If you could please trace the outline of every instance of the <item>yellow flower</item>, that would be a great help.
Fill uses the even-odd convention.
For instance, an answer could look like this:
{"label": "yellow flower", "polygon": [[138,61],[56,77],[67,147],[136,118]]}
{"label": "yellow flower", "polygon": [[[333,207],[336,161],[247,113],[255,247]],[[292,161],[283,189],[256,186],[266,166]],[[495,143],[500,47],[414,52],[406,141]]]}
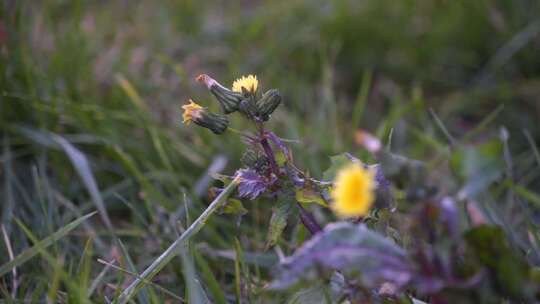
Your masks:
{"label": "yellow flower", "polygon": [[197,119],[201,117],[201,112],[203,111],[203,107],[202,107],[190,99],[189,102],[191,103],[181,106],[184,110],[183,117],[183,123],[188,124],[193,120],[193,118]]}
{"label": "yellow flower", "polygon": [[362,165],[355,163],[344,168],[339,171],[334,182],[334,186],[331,192],[333,200],[332,208],[337,215],[341,217],[352,217],[363,216],[367,214],[374,200],[374,192],[375,188],[374,173],[368,169],[364,169]]}
{"label": "yellow flower", "polygon": [[251,93],[253,93],[257,90],[258,84],[257,76],[251,75],[246,76],[243,76],[233,82],[232,91],[242,93],[242,88]]}

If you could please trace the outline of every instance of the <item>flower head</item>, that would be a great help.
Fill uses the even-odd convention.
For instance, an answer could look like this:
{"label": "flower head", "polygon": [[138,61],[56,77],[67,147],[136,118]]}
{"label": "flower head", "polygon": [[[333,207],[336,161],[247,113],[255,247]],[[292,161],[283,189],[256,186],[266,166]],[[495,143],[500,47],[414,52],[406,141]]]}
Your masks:
{"label": "flower head", "polygon": [[253,93],[255,93],[257,89],[258,85],[258,81],[256,76],[252,75],[248,75],[247,77],[243,76],[233,82],[232,91],[236,92],[243,93],[243,89],[248,92]]}
{"label": "flower head", "polygon": [[188,124],[195,119],[201,118],[201,114],[203,110],[204,110],[202,106],[199,105],[192,100],[190,98],[189,102],[191,103],[181,106],[184,110],[183,117],[183,123]]}
{"label": "flower head", "polygon": [[375,188],[374,173],[370,170],[365,168],[356,162],[339,171],[334,183],[334,187],[331,192],[333,203],[332,207],[335,213],[341,217],[353,217],[366,215],[369,210],[374,200],[374,192]]}

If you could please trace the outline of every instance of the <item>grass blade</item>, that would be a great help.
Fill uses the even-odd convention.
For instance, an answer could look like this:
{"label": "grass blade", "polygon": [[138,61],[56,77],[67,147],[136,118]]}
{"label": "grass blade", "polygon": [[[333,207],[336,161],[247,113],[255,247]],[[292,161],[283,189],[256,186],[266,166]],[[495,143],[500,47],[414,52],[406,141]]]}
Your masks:
{"label": "grass blade", "polygon": [[494,121],[504,108],[504,104],[500,104],[496,109],[491,112],[478,124],[470,131],[462,137],[460,141],[464,143],[468,141],[473,138],[487,127],[490,123]]}
{"label": "grass blade", "polygon": [[352,123],[352,128],[358,128],[361,119],[365,110],[365,108],[369,95],[370,89],[372,82],[372,70],[366,70],[363,74],[361,85],[353,110]]}
{"label": "grass blade", "polygon": [[456,142],[456,141],[444,124],[440,118],[438,116],[433,109],[434,108],[430,108],[429,111],[436,124],[447,139],[451,146],[455,146]]}
{"label": "grass blade", "polygon": [[39,131],[23,126],[17,126],[16,129],[22,134],[35,142],[48,148],[59,149],[63,150],[70,160],[76,171],[79,175],[90,196],[92,201],[98,210],[102,220],[110,231],[113,232],[113,226],[106,209],[98,187],[87,158],[81,151],[76,148],[67,140],[62,136],[52,133]]}
{"label": "grass blade", "polygon": [[104,264],[107,267],[109,267],[119,271],[119,273],[126,274],[142,280],[147,284],[148,284],[171,297],[180,302],[186,302],[184,299],[175,294],[171,291],[157,284],[150,281],[145,280],[142,278],[137,274],[128,270],[115,265],[114,260],[110,262],[105,261],[101,259],[97,259],[98,263]]}
{"label": "grass blade", "polygon": [[180,250],[181,257],[182,259],[183,273],[186,284],[186,291],[188,303],[197,304],[201,304],[210,303],[201,285],[199,278],[196,273],[194,261],[191,248],[190,247],[189,242],[187,242],[186,246]]}
{"label": "grass blade", "polygon": [[38,242],[33,246],[25,250],[20,254],[16,256],[13,260],[1,266],[0,267],[0,277],[8,273],[12,269],[21,265],[39,253],[39,251],[57,241],[66,235],[72,230],[78,226],[83,222],[98,212],[95,211],[73,221],[60,229],[51,235],[42,240]]}
{"label": "grass blade", "polygon": [[124,304],[128,302],[135,295],[145,282],[150,280],[164,267],[168,264],[171,260],[193,235],[200,231],[212,214],[222,205],[237,186],[240,180],[235,179],[221,192],[207,208],[193,223],[176,241],[171,244],[169,248],[158,257],[140,276],[126,288],[115,302],[117,303]]}
{"label": "grass blade", "polygon": [[210,267],[203,256],[196,251],[194,251],[194,256],[199,269],[200,269],[202,277],[203,277],[208,288],[212,296],[215,303],[218,304],[227,304],[226,298],[221,287],[219,283],[215,277]]}
{"label": "grass blade", "polygon": [[[129,267],[129,271],[136,273],[136,268],[134,263],[127,249],[123,243],[120,239],[117,239],[117,242],[123,254],[128,267]],[[143,304],[149,303],[149,297],[146,288],[143,288],[138,296],[138,299],[139,303],[145,303]]]}
{"label": "grass blade", "polygon": [[52,134],[53,138],[62,148],[69,158],[83,182],[99,212],[101,218],[109,230],[113,233],[113,228],[112,223],[109,217],[95,179],[87,159],[84,154],[65,139],[58,135]]}

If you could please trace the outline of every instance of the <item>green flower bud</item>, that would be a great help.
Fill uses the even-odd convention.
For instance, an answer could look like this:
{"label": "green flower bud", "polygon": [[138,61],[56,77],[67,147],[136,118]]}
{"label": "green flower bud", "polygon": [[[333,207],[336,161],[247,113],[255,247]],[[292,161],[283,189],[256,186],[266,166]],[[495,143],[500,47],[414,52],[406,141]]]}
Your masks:
{"label": "green flower bud", "polygon": [[200,119],[194,119],[193,122],[198,125],[202,127],[210,129],[213,133],[217,134],[221,134],[225,132],[228,127],[229,123],[227,116],[220,114],[213,113],[209,112],[202,112]]}
{"label": "green flower bud", "polygon": [[281,97],[278,90],[272,89],[263,94],[262,98],[256,104],[260,118],[264,121],[268,120],[270,116],[279,105],[281,102]]}
{"label": "green flower bud", "polygon": [[202,74],[197,77],[197,81],[204,83],[220,104],[224,112],[224,113],[228,114],[237,111],[239,108],[239,103],[245,98],[242,93],[232,91],[218,83],[218,82],[206,74]]}
{"label": "green flower bud", "polygon": [[207,110],[191,100],[190,99],[190,103],[182,107],[184,110],[183,117],[183,121],[186,125],[192,122],[202,127],[209,129],[216,134],[220,134],[224,132],[227,128],[229,123],[227,116],[221,114],[217,114],[209,112]]}
{"label": "green flower bud", "polygon": [[253,98],[249,97],[251,98],[246,98],[241,101],[239,105],[239,111],[244,114],[245,114],[248,119],[253,119],[256,117],[257,113],[257,108]]}

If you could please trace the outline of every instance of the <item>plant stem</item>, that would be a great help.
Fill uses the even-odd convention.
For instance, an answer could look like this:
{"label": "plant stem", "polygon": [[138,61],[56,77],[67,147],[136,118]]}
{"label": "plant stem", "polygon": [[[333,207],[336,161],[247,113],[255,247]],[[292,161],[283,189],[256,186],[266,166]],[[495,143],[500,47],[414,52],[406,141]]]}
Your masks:
{"label": "plant stem", "polygon": [[312,235],[314,235],[322,230],[321,226],[318,224],[312,214],[303,208],[301,204],[297,201],[297,205],[300,211],[300,217],[303,225],[309,230]]}
{"label": "plant stem", "polygon": [[206,209],[191,225],[185,232],[170,245],[168,249],[163,252],[150,266],[123,291],[115,303],[126,304],[140,289],[146,282],[150,280],[163,268],[168,264],[171,260],[187,242],[190,238],[200,231],[212,214],[225,202],[228,197],[236,188],[239,182],[239,178],[235,178],[214,200]]}
{"label": "plant stem", "polygon": [[260,142],[266,155],[269,160],[272,171],[276,176],[279,176],[279,169],[275,160],[274,154],[272,149],[267,139],[263,138]]}

